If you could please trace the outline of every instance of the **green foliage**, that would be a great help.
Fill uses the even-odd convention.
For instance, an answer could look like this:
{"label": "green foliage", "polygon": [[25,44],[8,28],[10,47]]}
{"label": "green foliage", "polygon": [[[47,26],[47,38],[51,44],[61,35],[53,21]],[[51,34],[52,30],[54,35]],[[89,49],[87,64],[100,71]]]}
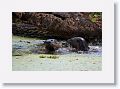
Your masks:
{"label": "green foliage", "polygon": [[93,22],[97,23],[98,21],[102,21],[102,12],[93,12],[89,13],[89,19]]}

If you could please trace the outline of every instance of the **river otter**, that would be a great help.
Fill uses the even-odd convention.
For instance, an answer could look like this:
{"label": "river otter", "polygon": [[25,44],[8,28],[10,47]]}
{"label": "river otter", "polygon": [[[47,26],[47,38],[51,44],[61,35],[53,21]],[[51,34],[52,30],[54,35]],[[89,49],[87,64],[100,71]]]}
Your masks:
{"label": "river otter", "polygon": [[71,47],[76,49],[76,51],[88,51],[89,49],[88,45],[84,38],[80,37],[74,37],[72,38],[67,40],[67,41],[70,45]]}
{"label": "river otter", "polygon": [[46,51],[46,53],[54,53],[57,49],[61,47],[61,46],[57,40],[53,39],[49,39],[44,42]]}

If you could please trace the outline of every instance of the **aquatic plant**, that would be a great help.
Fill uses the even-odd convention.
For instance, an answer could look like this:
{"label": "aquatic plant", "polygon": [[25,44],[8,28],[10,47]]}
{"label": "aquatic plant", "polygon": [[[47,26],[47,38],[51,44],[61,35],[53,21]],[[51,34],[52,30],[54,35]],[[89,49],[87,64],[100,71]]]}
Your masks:
{"label": "aquatic plant", "polygon": [[47,58],[49,58],[56,59],[60,57],[54,55],[52,56],[47,56]]}
{"label": "aquatic plant", "polygon": [[59,58],[59,56],[53,55],[41,55],[38,57],[42,58],[46,58],[55,59]]}
{"label": "aquatic plant", "polygon": [[42,58],[46,58],[46,56],[45,55],[41,55],[38,57]]}

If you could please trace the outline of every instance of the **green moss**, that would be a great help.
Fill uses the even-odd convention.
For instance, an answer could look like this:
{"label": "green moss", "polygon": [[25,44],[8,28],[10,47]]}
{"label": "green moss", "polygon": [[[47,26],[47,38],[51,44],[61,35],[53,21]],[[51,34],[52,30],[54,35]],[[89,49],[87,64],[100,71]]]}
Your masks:
{"label": "green moss", "polygon": [[38,57],[42,58],[46,58],[55,59],[59,58],[59,56],[53,55],[41,55]]}
{"label": "green moss", "polygon": [[92,18],[92,20],[91,18],[92,22],[96,22],[97,21],[96,18]]}
{"label": "green moss", "polygon": [[52,56],[47,56],[47,58],[56,59],[60,57],[54,55]]}
{"label": "green moss", "polygon": [[42,55],[38,56],[41,58],[46,58],[46,56]]}

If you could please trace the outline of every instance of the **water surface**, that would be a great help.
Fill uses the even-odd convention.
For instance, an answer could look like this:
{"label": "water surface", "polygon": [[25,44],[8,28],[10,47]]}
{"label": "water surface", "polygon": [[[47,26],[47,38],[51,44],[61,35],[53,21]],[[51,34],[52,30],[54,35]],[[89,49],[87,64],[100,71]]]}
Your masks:
{"label": "water surface", "polygon": [[[90,48],[89,52],[85,53],[79,52],[81,53],[72,52],[68,52],[66,51],[62,54],[53,55],[51,54],[42,54],[38,49],[42,48],[41,47],[40,45],[38,47],[38,44],[42,44],[44,40],[39,39],[35,38],[30,38],[15,36],[13,36],[12,45],[13,50],[12,63],[12,67],[13,71],[101,71],[102,69],[102,47],[100,46],[90,46]],[[58,56],[56,58],[52,57],[54,56]]]}

